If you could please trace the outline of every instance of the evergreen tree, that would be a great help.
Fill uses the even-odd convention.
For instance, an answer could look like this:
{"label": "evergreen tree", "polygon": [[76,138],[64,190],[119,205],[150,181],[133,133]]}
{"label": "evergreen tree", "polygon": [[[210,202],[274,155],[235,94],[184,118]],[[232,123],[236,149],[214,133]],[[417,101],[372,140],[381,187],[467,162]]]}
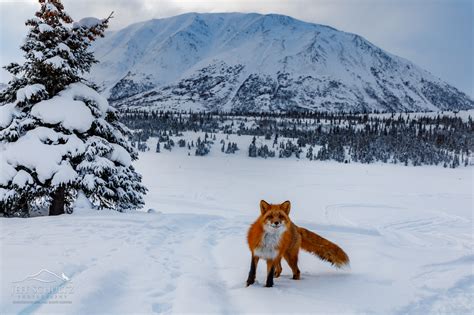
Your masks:
{"label": "evergreen tree", "polygon": [[307,158],[311,161],[313,160],[313,148],[314,147],[310,146],[307,152],[306,157]]}
{"label": "evergreen tree", "polygon": [[228,142],[228,144],[227,148],[225,152],[227,154],[234,154],[238,149],[239,151],[237,144],[233,142]]}
{"label": "evergreen tree", "polygon": [[326,147],[326,145],[323,145],[318,152],[316,158],[318,160],[325,161],[323,160],[328,160],[330,157],[329,153]]}
{"label": "evergreen tree", "polygon": [[137,159],[137,153],[127,140],[130,131],[118,121],[117,112],[95,91],[94,86],[82,77],[96,61],[92,53],[88,49],[96,37],[102,37],[111,17],[101,20],[90,18],[74,23],[59,0],[39,0],[40,10],[26,22],[29,32],[21,48],[24,52],[25,62],[21,64],[11,63],[5,67],[14,77],[0,96],[0,112],[5,116],[0,127],[0,139],[2,146],[0,161],[2,172],[0,179],[0,206],[7,216],[26,216],[35,212],[54,215],[72,211],[72,203],[81,190],[97,208],[107,208],[116,210],[133,209],[143,206],[143,195],[147,190],[141,183],[141,176],[134,171],[131,161]]}
{"label": "evergreen tree", "polygon": [[196,144],[195,156],[203,156],[207,155],[210,151],[210,147],[208,142],[204,141],[201,141],[200,137],[198,137]]}
{"label": "evergreen tree", "polygon": [[249,144],[249,148],[248,153],[249,157],[257,157],[257,152],[256,141],[256,137],[254,136],[250,145]]}

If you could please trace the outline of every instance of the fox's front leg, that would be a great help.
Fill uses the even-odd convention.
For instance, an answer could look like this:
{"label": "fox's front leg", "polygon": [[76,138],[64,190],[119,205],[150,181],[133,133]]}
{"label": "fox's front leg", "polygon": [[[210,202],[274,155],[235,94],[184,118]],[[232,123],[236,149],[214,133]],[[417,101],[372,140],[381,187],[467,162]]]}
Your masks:
{"label": "fox's front leg", "polygon": [[273,280],[275,271],[275,267],[276,261],[272,260],[267,260],[267,274],[266,287],[272,287],[274,283]]}
{"label": "fox's front leg", "polygon": [[257,265],[259,260],[259,257],[255,256],[252,255],[250,269],[247,281],[247,286],[254,284],[255,280],[256,274]]}

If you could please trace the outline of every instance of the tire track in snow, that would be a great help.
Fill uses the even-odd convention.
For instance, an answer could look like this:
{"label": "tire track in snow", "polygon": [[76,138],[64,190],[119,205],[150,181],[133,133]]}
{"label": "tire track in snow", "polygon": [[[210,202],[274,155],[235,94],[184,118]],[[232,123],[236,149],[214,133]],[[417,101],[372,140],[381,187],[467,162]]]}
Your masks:
{"label": "tire track in snow", "polygon": [[[446,247],[473,248],[472,237],[458,233],[464,229],[468,230],[471,225],[471,221],[461,217],[447,214],[440,211],[432,211],[420,213],[406,208],[380,204],[348,203],[346,204],[336,204],[325,206],[325,217],[328,223],[335,224],[335,227],[343,227],[354,232],[358,230],[373,231],[373,234],[382,236],[390,243],[399,247],[406,246],[410,247],[414,246],[429,247],[443,245]],[[343,210],[356,211],[360,211],[349,218]],[[368,214],[370,225],[361,223]],[[379,217],[379,221],[373,220]],[[451,230],[446,232],[447,228]],[[396,212],[400,212],[399,216]],[[402,220],[399,218],[407,218]]]}
{"label": "tire track in snow", "polygon": [[[221,218],[206,216],[194,216],[195,226],[189,226],[182,232],[179,243],[177,245],[177,252],[179,256],[174,259],[180,259],[180,275],[176,280],[176,289],[173,295],[172,307],[168,310],[173,313],[229,313],[229,301],[224,283],[219,277],[217,270],[217,265],[212,254],[212,249],[215,244],[216,232],[216,226],[219,226],[225,220]],[[202,303],[202,301],[210,301],[207,303]]]}
{"label": "tire track in snow", "polygon": [[[436,293],[422,298],[399,309],[399,311],[395,314],[472,314],[472,310],[474,306],[474,275],[469,275],[459,280],[452,286],[446,289],[438,289]],[[451,303],[444,303],[447,299]]]}

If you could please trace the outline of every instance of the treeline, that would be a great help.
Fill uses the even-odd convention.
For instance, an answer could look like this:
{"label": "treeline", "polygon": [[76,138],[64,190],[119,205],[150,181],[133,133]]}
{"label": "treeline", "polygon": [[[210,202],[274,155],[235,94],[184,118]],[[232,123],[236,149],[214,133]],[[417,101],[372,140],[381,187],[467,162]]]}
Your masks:
{"label": "treeline", "polygon": [[[433,117],[405,114],[378,115],[317,112],[277,113],[256,113],[250,114],[226,113],[209,113],[141,111],[126,110],[122,112],[121,120],[135,131],[135,140],[138,144],[151,137],[157,137],[167,131],[171,134],[177,134],[186,131],[248,135],[274,140],[271,147],[265,144],[258,148],[254,140],[249,145],[249,157],[278,157],[283,158],[293,156],[315,160],[334,160],[347,163],[351,161],[369,163],[380,161],[386,163],[401,163],[407,165],[442,165],[446,167],[455,167],[469,164],[474,147],[474,124],[471,117],[464,121],[460,118],[452,115],[442,114]],[[300,156],[304,147],[306,152],[305,156]]]}

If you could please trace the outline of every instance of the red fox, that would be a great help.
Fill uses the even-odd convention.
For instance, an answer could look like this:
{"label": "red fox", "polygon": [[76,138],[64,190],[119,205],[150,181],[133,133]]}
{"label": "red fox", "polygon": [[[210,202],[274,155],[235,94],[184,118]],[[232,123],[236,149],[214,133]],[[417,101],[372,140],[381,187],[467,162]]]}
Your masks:
{"label": "red fox", "polygon": [[282,272],[281,259],[284,258],[292,270],[294,280],[300,280],[300,271],[298,267],[298,253],[301,248],[313,254],[339,268],[349,264],[349,259],[347,255],[339,246],[308,230],[297,226],[290,221],[289,214],[291,206],[290,201],[286,201],[281,204],[269,204],[263,200],[260,203],[261,216],[250,226],[247,239],[250,250],[252,254],[250,270],[247,281],[247,286],[252,285],[255,281],[257,264],[260,258],[267,260],[267,272],[266,287],[273,287],[273,277],[278,278]]}

